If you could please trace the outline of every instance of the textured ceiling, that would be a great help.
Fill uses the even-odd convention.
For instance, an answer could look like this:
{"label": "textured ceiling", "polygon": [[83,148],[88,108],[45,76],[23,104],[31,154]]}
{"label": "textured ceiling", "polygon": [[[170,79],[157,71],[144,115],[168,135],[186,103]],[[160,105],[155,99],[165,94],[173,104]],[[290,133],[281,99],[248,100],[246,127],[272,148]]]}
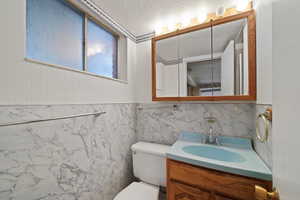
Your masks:
{"label": "textured ceiling", "polygon": [[95,4],[101,8],[108,14],[116,21],[136,36],[146,34],[154,31],[157,23],[163,24],[164,25],[168,23],[168,21],[173,20],[180,21],[187,16],[195,16],[203,10],[206,12],[214,12],[220,6],[228,7],[232,7],[236,2],[242,0],[92,0]]}

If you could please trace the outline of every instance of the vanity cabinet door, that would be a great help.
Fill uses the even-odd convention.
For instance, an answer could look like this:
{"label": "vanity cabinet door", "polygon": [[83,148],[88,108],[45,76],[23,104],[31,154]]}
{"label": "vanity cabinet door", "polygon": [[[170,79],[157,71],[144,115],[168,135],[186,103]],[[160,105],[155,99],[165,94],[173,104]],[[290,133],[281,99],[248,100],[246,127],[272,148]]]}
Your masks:
{"label": "vanity cabinet door", "polygon": [[217,195],[215,195],[215,199],[213,200],[237,200],[229,197],[228,197]]}
{"label": "vanity cabinet door", "polygon": [[214,198],[209,191],[202,190],[198,188],[196,188],[183,184],[171,181],[170,182],[168,189],[168,200],[214,200]]}

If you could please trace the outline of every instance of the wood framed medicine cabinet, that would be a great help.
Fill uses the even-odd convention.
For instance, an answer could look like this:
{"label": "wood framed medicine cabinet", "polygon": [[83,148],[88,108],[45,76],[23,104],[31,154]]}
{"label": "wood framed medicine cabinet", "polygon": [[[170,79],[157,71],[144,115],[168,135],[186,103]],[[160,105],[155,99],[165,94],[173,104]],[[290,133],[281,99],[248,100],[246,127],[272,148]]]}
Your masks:
{"label": "wood framed medicine cabinet", "polygon": [[[256,100],[256,19],[254,9],[248,11],[225,17],[210,20],[208,22],[154,37],[152,40],[152,101],[252,101]],[[206,75],[204,70],[208,71]]]}

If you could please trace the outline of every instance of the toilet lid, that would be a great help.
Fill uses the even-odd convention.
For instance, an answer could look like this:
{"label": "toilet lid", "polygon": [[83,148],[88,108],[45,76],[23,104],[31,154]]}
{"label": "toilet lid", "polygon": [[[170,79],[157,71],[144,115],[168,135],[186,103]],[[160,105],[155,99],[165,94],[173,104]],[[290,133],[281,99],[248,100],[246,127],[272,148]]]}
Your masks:
{"label": "toilet lid", "polygon": [[155,186],[150,185],[145,183],[139,182],[133,182],[119,193],[114,199],[115,200],[158,200],[159,196],[159,188]]}

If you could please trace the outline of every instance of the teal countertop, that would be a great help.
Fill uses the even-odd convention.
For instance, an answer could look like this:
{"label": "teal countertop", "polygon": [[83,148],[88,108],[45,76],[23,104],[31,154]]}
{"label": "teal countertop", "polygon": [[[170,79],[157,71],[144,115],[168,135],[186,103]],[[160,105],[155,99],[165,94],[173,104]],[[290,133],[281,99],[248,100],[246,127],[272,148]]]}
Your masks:
{"label": "teal countertop", "polygon": [[[239,175],[265,180],[272,181],[272,173],[270,170],[260,158],[254,150],[253,150],[250,139],[238,138],[222,136],[218,137],[219,145],[212,145],[204,143],[206,136],[203,134],[197,133],[193,133],[183,132],[180,136],[178,141],[174,144],[169,152],[167,152],[167,157],[170,159],[179,161],[194,165],[208,168]],[[225,151],[236,155],[237,154],[243,158],[241,161],[235,162],[226,161],[225,162],[226,158],[217,160],[188,153],[183,150],[191,146],[196,147],[201,145],[201,148],[220,149],[221,151]]]}

